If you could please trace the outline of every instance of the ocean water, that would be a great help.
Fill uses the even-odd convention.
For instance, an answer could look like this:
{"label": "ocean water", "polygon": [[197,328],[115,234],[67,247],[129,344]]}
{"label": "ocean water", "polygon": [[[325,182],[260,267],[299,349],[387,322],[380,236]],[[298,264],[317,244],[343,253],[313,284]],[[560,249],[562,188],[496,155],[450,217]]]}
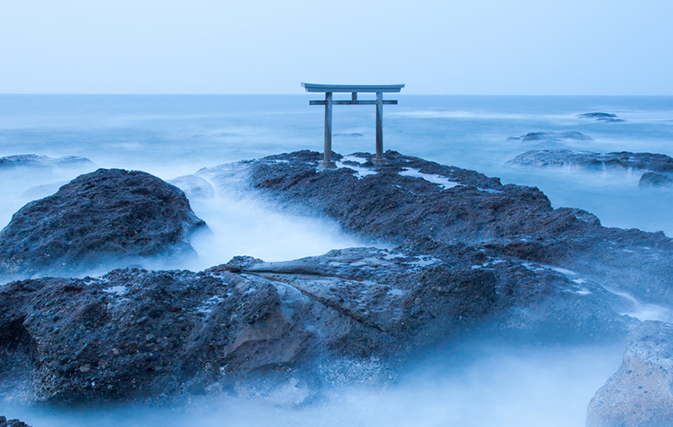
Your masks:
{"label": "ocean water", "polygon": [[[568,149],[602,152],[623,151],[663,153],[673,157],[673,97],[556,97],[418,96],[399,94],[385,97],[399,99],[399,106],[384,106],[384,148],[500,177],[503,183],[537,186],[548,195],[554,207],[579,207],[598,215],[603,225],[673,233],[673,189],[638,188],[639,171],[585,171],[567,168],[547,169],[515,168],[504,163],[527,150]],[[56,157],[72,155],[89,158],[97,166],[90,168],[0,172],[0,226],[6,225],[15,211],[33,199],[49,195],[78,174],[100,167],[144,170],[167,180],[220,164],[302,149],[323,151],[323,108],[308,105],[311,95],[265,96],[261,95],[163,96],[127,95],[0,95],[0,156],[31,153]],[[328,403],[300,410],[266,401],[212,401],[181,409],[133,407],[88,411],[73,411],[28,407],[6,400],[0,401],[0,414],[23,418],[35,427],[58,425],[81,426],[89,424],[138,426],[181,425],[188,422],[211,426],[284,425],[350,425],[581,426],[585,409],[594,392],[618,367],[622,348],[517,349],[481,346],[476,353],[441,352],[422,359],[389,388],[351,386],[335,391]],[[191,201],[195,212],[209,223],[213,235],[193,240],[199,259],[169,267],[200,269],[228,261],[233,255],[250,255],[271,261],[321,254],[335,248],[375,244],[344,232],[334,221],[289,212],[271,202],[233,187],[212,199]],[[374,152],[375,114],[373,106],[334,106],[333,150],[343,154],[361,151]],[[506,138],[536,131],[579,131],[592,140],[513,141]],[[625,122],[609,123],[576,117],[585,112],[615,113]]]}
{"label": "ocean water", "polygon": [[[571,149],[602,152],[621,151],[662,153],[673,157],[673,97],[555,97],[473,96],[419,96],[390,94],[385,97],[399,99],[399,106],[384,106],[384,148],[442,163],[477,170],[487,175],[500,177],[503,182],[537,186],[549,196],[553,205],[583,208],[597,215],[604,225],[663,232],[673,236],[673,222],[669,216],[673,203],[671,191],[638,188],[639,172],[585,172],[577,170],[516,168],[505,166],[506,161],[528,150]],[[200,168],[277,153],[303,149],[323,151],[323,107],[308,105],[308,99],[319,99],[319,94],[269,96],[259,95],[152,96],[142,95],[0,95],[0,156],[28,153],[56,156],[73,155],[87,157],[101,167],[118,167],[144,170],[166,179],[194,172]],[[359,151],[374,152],[374,106],[334,106],[333,150],[343,154]],[[587,141],[508,141],[507,137],[523,135],[535,131],[578,131],[594,139]],[[577,114],[596,111],[617,114],[625,122],[609,123],[577,118]],[[17,204],[8,204],[0,212],[0,223],[7,223]],[[36,180],[49,185],[49,178]],[[58,176],[61,181],[71,177]]]}

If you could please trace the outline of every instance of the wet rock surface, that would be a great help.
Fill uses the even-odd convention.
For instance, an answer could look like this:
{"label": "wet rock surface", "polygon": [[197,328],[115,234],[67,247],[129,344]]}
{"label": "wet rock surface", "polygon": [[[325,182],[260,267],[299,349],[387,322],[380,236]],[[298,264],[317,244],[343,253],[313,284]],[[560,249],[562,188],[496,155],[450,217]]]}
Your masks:
{"label": "wet rock surface", "polygon": [[622,365],[619,369],[596,394],[589,405],[586,427],[615,427],[619,426],[642,427],[668,427],[673,425],[673,325],[667,323],[647,321],[643,323],[629,335],[627,348]]}
{"label": "wet rock surface", "polygon": [[[449,244],[464,243],[525,260],[550,264],[582,274],[607,286],[627,291],[648,302],[673,304],[673,242],[663,234],[602,227],[597,217],[583,210],[567,208],[554,209],[546,196],[536,188],[501,184],[498,178],[490,178],[480,173],[442,165],[388,151],[385,155],[386,163],[379,165],[371,164],[370,155],[363,153],[341,158],[339,168],[323,170],[317,167],[321,154],[303,151],[202,171],[203,176],[213,175],[212,179],[229,176],[237,167],[251,187],[284,203],[290,203],[316,215],[326,215],[335,219],[347,230],[369,237],[399,244],[427,240]],[[228,181],[223,178],[220,185]]]}
{"label": "wet rock surface", "polygon": [[[21,373],[26,400],[73,404],[82,402],[160,400],[173,396],[221,392],[242,394],[251,382],[267,389],[290,383],[307,391],[297,405],[320,389],[325,365],[343,360],[375,361],[393,371],[411,351],[427,348],[470,331],[527,342],[578,343],[621,340],[640,322],[622,313],[638,312],[638,303],[606,289],[627,291],[652,304],[673,305],[673,243],[663,234],[602,227],[596,216],[578,209],[554,209],[545,195],[535,188],[501,184],[497,178],[386,151],[383,164],[373,164],[367,152],[344,156],[334,153],[337,169],[319,169],[320,153],[301,151],[199,170],[195,176],[213,186],[214,191],[246,190],[274,200],[290,212],[332,217],[346,230],[396,249],[351,248],[293,261],[271,263],[249,257],[236,257],[228,263],[201,272],[119,269],[100,277],[78,279],[42,278],[9,283],[0,289],[0,378],[16,378],[11,372]],[[125,183],[115,187],[148,189],[147,182],[138,187]],[[189,210],[187,223],[196,226],[198,221]],[[108,188],[96,179],[91,188]]]}
{"label": "wet rock surface", "polygon": [[19,276],[28,277],[34,274],[70,273],[86,268],[94,268],[103,264],[129,263],[142,258],[161,255],[178,256],[194,252],[187,240],[190,233],[204,224],[191,210],[188,200],[180,190],[147,173],[114,169],[100,169],[95,172],[83,175],[63,186],[53,195],[27,204],[13,216],[11,222],[0,233],[0,276],[5,277]]}
{"label": "wet rock surface", "polygon": [[86,158],[74,156],[68,156],[56,158],[46,156],[31,154],[25,154],[21,155],[16,155],[0,157],[0,171],[37,168],[40,169],[51,169],[55,167],[62,168],[81,168],[88,167],[90,168],[95,166],[93,162]]}
{"label": "wet rock surface", "polygon": [[584,151],[562,150],[533,150],[522,154],[507,162],[511,165],[535,167],[577,167],[592,170],[598,170],[613,169],[664,172],[673,172],[673,158],[662,154],[622,152],[599,153]]}
{"label": "wet rock surface", "polygon": [[615,340],[635,326],[635,320],[618,314],[622,300],[595,283],[540,265],[500,256],[462,245],[441,245],[431,257],[410,248],[394,251],[371,248],[353,248],[288,262],[268,263],[249,257],[237,257],[229,263],[201,272],[175,271],[115,270],[99,278],[72,279],[50,278],[13,282],[0,289],[0,371],[21,364],[30,373],[29,400],[71,404],[92,401],[159,400],[171,396],[221,391],[239,392],[240,382],[263,378],[265,383],[295,380],[314,390],[321,388],[320,366],[336,359],[378,360],[392,367],[403,359],[410,349],[430,346],[462,332],[477,329],[530,342],[582,342],[586,340]]}
{"label": "wet rock surface", "polygon": [[546,132],[533,132],[517,137],[510,137],[506,140],[533,141],[552,141],[573,140],[584,141],[593,140],[593,138],[576,131],[550,131]]}

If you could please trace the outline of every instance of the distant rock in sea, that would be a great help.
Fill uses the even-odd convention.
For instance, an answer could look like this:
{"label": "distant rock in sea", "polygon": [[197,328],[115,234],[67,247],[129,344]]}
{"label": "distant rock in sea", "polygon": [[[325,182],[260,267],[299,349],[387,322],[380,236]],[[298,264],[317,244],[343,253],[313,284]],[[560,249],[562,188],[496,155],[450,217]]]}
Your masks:
{"label": "distant rock in sea", "polygon": [[618,118],[616,114],[607,113],[599,112],[591,112],[587,113],[583,113],[576,116],[579,118],[584,118],[595,119],[596,121],[611,122],[624,122],[625,120]]}
{"label": "distant rock in sea", "polygon": [[29,277],[34,274],[50,274],[71,272],[84,268],[91,268],[109,263],[127,262],[145,257],[194,253],[187,239],[192,231],[205,225],[192,211],[184,193],[177,188],[153,176],[143,172],[114,169],[100,169],[95,172],[82,175],[60,188],[55,194],[28,204],[14,214],[9,224],[0,233],[0,276]]}
{"label": "distant rock in sea", "polygon": [[629,169],[662,172],[673,172],[673,158],[662,154],[622,152],[600,153],[585,151],[563,150],[532,150],[517,156],[506,163],[512,165],[536,167],[556,167],[569,166],[595,170],[600,170],[612,168],[625,170]]}
{"label": "distant rock in sea", "polygon": [[598,391],[589,404],[586,422],[586,427],[615,427],[619,426],[638,427],[673,427],[673,325],[668,323],[648,321],[643,323],[629,335],[627,347],[621,367]]}
{"label": "distant rock in sea", "polygon": [[22,155],[16,155],[0,157],[0,171],[7,170],[13,170],[25,168],[28,169],[51,169],[55,167],[62,168],[74,168],[95,167],[95,164],[86,158],[74,156],[69,156],[54,158],[48,156],[44,156],[32,154],[24,154]]}
{"label": "distant rock in sea", "polygon": [[550,141],[573,140],[586,141],[594,139],[577,131],[551,131],[549,132],[533,132],[517,137],[510,137],[506,140],[533,141]]}
{"label": "distant rock in sea", "polygon": [[641,177],[639,181],[639,186],[644,187],[673,187],[673,175],[666,175],[658,173],[650,172],[645,172]]}

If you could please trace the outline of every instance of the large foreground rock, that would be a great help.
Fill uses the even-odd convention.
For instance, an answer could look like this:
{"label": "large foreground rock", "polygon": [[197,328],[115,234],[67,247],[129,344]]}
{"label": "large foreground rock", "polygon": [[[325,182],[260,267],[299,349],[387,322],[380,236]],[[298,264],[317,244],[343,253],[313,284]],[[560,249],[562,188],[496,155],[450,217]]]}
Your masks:
{"label": "large foreground rock", "polygon": [[26,277],[36,274],[72,272],[87,268],[96,268],[103,265],[134,262],[142,258],[163,255],[180,256],[194,251],[187,240],[191,232],[206,224],[195,216],[184,193],[177,188],[153,176],[143,172],[114,169],[100,169],[92,173],[83,175],[60,188],[54,195],[29,203],[16,213],[7,227],[0,232],[0,276],[5,277],[17,276]]}
{"label": "large foreground rock", "polygon": [[[227,391],[245,394],[255,383],[261,392],[291,383],[303,388],[306,399],[318,392],[325,381],[324,373],[343,360],[358,360],[360,365],[375,362],[393,370],[412,350],[424,348],[471,330],[533,342],[592,342],[619,339],[638,322],[620,314],[624,301],[593,282],[537,264],[498,255],[462,245],[435,245],[433,256],[422,255],[421,248],[408,248],[397,251],[369,248],[346,249],[290,262],[266,263],[246,256],[200,273],[176,271],[115,270],[100,278],[71,279],[47,278],[11,283],[0,289],[0,378],[13,378],[17,370],[24,377],[27,400],[69,403],[96,401],[161,400],[175,395]],[[348,381],[348,369],[339,373]]]}
{"label": "large foreground rock", "polygon": [[196,175],[221,192],[234,185],[275,200],[284,209],[334,218],[344,229],[397,248],[393,250],[362,248],[333,251],[325,255],[281,263],[267,263],[251,258],[236,258],[229,263],[198,273],[178,271],[115,270],[102,277],[78,279],[44,278],[11,283],[0,289],[0,378],[22,378],[29,400],[56,402],[156,399],[183,393],[226,392],[244,393],[252,383],[267,389],[291,383],[306,390],[319,389],[327,365],[342,360],[372,361],[393,367],[414,350],[426,349],[448,338],[475,331],[531,342],[588,342],[621,340],[639,321],[622,314],[637,311],[637,304],[605,289],[620,288],[652,303],[671,304],[673,244],[664,234],[605,228],[595,216],[578,209],[555,209],[537,188],[507,185],[478,173],[387,151],[384,164],[373,165],[370,154],[336,155],[338,169],[319,169],[320,153],[304,151],[200,170]]}
{"label": "large foreground rock", "polygon": [[673,325],[665,323],[648,321],[643,323],[629,335],[628,346],[622,365],[619,369],[596,394],[589,405],[586,427],[673,427]]}
{"label": "large foreground rock", "polygon": [[535,167],[575,167],[593,170],[613,169],[662,172],[673,172],[673,158],[662,154],[622,152],[599,153],[584,151],[562,150],[533,150],[522,154],[507,162],[511,165]]}

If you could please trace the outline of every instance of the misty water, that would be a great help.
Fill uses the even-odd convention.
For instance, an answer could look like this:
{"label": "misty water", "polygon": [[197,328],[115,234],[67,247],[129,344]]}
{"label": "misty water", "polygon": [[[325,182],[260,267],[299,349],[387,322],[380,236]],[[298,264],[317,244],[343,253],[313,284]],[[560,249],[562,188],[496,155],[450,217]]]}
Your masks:
{"label": "misty water", "polygon": [[[9,399],[0,402],[0,414],[23,420],[34,426],[111,425],[147,426],[196,424],[205,426],[340,425],[582,426],[588,401],[620,364],[623,346],[563,347],[526,347],[477,341],[446,346],[415,357],[394,380],[378,381],[368,368],[345,384],[334,384],[324,399],[299,407],[292,406],[294,388],[275,400],[213,396],[169,407],[138,406],[82,410],[26,406]],[[384,148],[502,178],[502,182],[540,187],[555,207],[579,207],[597,215],[605,226],[661,231],[673,237],[673,189],[638,188],[639,171],[584,171],[574,168],[538,169],[507,166],[504,162],[528,150],[567,149],[602,152],[623,151],[660,153],[673,156],[673,97],[494,97],[398,95],[399,105],[384,108]],[[6,225],[15,211],[32,200],[52,194],[65,182],[97,167],[135,169],[149,172],[167,180],[193,173],[205,167],[303,149],[322,151],[323,108],[307,105],[312,96],[84,96],[0,95],[0,156],[31,153],[56,157],[82,155],[97,165],[85,169],[17,170],[0,171],[0,224]],[[212,233],[196,236],[192,242],[200,258],[156,267],[199,270],[228,261],[234,255],[251,255],[269,261],[293,259],[344,247],[382,245],[342,231],[337,223],[274,202],[248,190],[235,176],[210,199],[191,200],[194,211],[209,224]],[[335,106],[333,150],[343,154],[374,150],[374,108],[370,106]],[[524,141],[506,139],[536,131],[577,131],[592,137],[588,140]],[[625,122],[609,123],[576,117],[583,112],[615,113]],[[658,308],[648,306],[633,314],[654,319],[663,316]]]}

